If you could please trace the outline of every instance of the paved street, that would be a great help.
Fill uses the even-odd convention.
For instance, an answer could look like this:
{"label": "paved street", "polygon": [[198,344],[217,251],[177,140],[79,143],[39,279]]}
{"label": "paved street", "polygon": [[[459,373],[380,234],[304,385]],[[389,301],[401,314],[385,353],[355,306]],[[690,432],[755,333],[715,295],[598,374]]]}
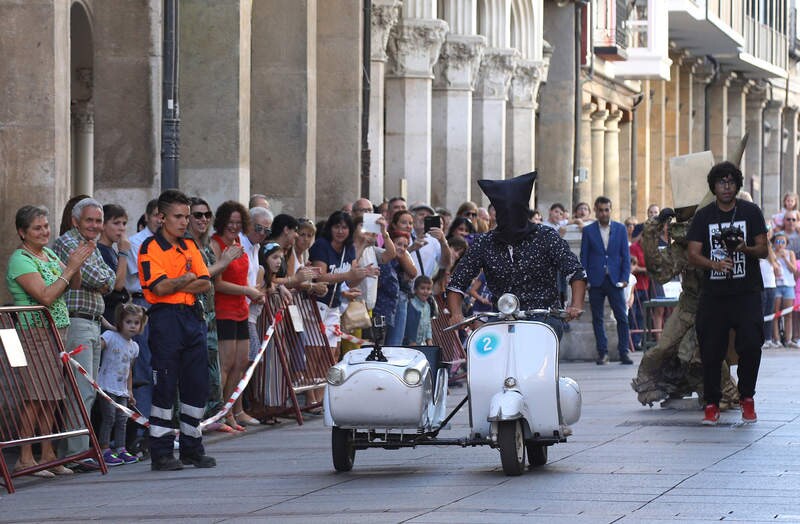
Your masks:
{"label": "paved street", "polygon": [[[551,447],[549,464],[519,477],[505,477],[500,469],[498,451],[486,448],[427,448],[394,451],[370,450],[357,452],[355,470],[344,475],[332,472],[328,431],[318,416],[299,427],[287,420],[277,428],[260,428],[240,437],[211,436],[207,451],[219,461],[217,469],[150,472],[149,463],[118,467],[106,475],[84,474],[50,480],[20,479],[17,494],[0,496],[0,522],[87,521],[168,521],[219,522],[232,521],[309,522],[316,520],[351,522],[565,522],[650,522],[677,521],[800,522],[800,452],[800,400],[796,397],[800,378],[800,350],[767,351],[763,360],[756,403],[760,422],[749,426],[739,424],[739,411],[724,413],[719,427],[700,427],[701,411],[674,411],[640,406],[629,386],[636,367],[587,363],[562,363],[561,373],[577,379],[583,390],[583,416],[569,442]],[[466,416],[459,416],[448,436],[465,436]],[[463,394],[463,388],[451,390],[451,404]]]}

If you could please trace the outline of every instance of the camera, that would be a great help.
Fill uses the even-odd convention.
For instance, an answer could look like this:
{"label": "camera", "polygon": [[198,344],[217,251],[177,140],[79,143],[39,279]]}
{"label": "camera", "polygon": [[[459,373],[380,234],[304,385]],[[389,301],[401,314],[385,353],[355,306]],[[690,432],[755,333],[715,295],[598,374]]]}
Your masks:
{"label": "camera", "polygon": [[731,225],[720,229],[712,235],[714,241],[724,246],[728,253],[732,253],[735,249],[744,239],[744,232],[740,227]]}

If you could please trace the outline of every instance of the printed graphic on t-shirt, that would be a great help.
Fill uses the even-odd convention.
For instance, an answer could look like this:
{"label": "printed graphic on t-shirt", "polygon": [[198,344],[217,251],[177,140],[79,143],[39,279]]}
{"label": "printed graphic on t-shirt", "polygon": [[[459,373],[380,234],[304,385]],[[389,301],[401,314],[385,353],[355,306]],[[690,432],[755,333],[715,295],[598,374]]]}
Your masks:
{"label": "printed graphic on t-shirt", "polygon": [[[716,223],[712,223],[708,225],[709,232],[710,254],[710,259],[714,261],[723,260],[730,257],[733,262],[733,267],[730,273],[721,272],[710,270],[710,280],[724,280],[729,278],[738,279],[746,278],[746,261],[744,253],[738,251],[729,254],[724,245],[717,239],[716,234],[720,229],[720,225]],[[734,222],[731,226],[740,228],[743,233],[744,238],[747,238],[747,226],[746,221],[743,220]],[[727,223],[722,227],[728,227]]]}

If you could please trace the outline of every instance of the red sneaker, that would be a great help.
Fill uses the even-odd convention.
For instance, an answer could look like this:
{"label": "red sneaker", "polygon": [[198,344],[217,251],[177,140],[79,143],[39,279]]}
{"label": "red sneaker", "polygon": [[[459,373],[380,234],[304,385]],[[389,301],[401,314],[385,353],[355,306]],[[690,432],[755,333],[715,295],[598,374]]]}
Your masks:
{"label": "red sneaker", "polygon": [[754,400],[752,397],[742,398],[740,403],[741,407],[742,417],[742,421],[745,423],[754,423],[757,421],[757,417],[754,406]]}
{"label": "red sneaker", "polygon": [[720,412],[719,407],[715,404],[707,404],[704,411],[705,415],[702,421],[702,425],[715,425],[718,423],[720,416]]}

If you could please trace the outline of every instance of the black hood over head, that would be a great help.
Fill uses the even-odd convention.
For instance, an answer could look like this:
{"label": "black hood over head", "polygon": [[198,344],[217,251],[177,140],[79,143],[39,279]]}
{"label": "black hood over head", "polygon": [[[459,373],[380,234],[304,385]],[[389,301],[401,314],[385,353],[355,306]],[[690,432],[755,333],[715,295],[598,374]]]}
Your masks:
{"label": "black hood over head", "polygon": [[536,229],[536,225],[529,221],[529,200],[537,174],[535,171],[505,180],[494,180],[482,179],[477,182],[479,186],[489,199],[495,209],[497,222],[496,237],[507,244],[513,244],[523,239]]}

